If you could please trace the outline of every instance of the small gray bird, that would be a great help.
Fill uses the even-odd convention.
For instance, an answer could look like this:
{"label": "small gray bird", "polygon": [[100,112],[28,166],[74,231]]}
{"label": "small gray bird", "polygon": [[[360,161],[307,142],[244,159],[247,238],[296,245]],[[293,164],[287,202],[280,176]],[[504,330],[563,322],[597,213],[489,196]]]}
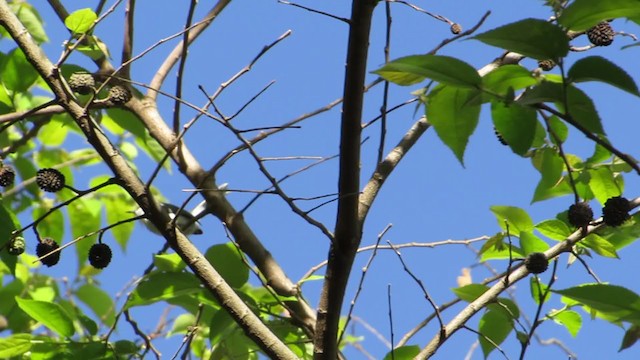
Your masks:
{"label": "small gray bird", "polygon": [[[206,201],[204,201],[190,212],[185,210],[178,212],[179,207],[175,205],[167,203],[160,203],[160,210],[166,213],[170,219],[174,219],[178,213],[176,221],[175,220],[176,225],[181,232],[187,236],[192,234],[199,235],[203,233],[203,231],[199,223],[196,219],[202,212],[206,210]],[[145,218],[141,220],[147,228],[152,232],[159,235],[160,233],[156,227],[151,222]],[[141,216],[145,214],[142,208],[137,208],[134,212],[137,216]]]}

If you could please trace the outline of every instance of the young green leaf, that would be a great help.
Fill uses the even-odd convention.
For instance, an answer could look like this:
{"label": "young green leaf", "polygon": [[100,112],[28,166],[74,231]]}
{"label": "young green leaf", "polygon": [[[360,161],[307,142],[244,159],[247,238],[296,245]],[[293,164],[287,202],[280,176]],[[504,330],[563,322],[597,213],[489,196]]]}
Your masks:
{"label": "young green leaf", "polygon": [[503,65],[488,73],[483,78],[483,88],[493,93],[504,96],[510,88],[514,90],[518,90],[535,85],[537,81],[531,73],[531,71],[520,65]]}
{"label": "young green leaf", "polygon": [[514,23],[508,24],[503,26],[475,36],[474,38],[487,44],[518,53],[538,60],[553,59],[557,59],[566,56],[569,50],[569,39],[564,31],[558,26],[543,20],[537,19],[526,19]]}
{"label": "young green leaf", "polygon": [[196,279],[194,275],[190,273],[162,273],[154,273],[138,284],[136,288],[132,293],[130,300],[127,303],[127,308],[155,303],[161,301],[168,301],[182,296],[202,292],[201,283]]}
{"label": "young green leaf", "polygon": [[596,81],[603,82],[640,97],[640,94],[637,85],[631,76],[624,70],[605,58],[598,56],[591,56],[579,60],[571,67],[568,73],[569,79],[575,82]]}
{"label": "young green leaf", "polygon": [[597,0],[575,0],[563,10],[561,15],[558,19],[559,23],[570,30],[577,31],[581,31],[586,30],[604,20],[609,19],[623,17],[627,17],[631,18],[640,16],[640,3],[636,0],[609,0],[605,1]]}
{"label": "young green leaf", "polygon": [[384,360],[406,360],[413,359],[417,355],[418,355],[420,351],[420,347],[416,345],[409,345],[407,346],[403,346],[393,349],[392,352],[387,353],[383,359]]}
{"label": "young green leaf", "polygon": [[70,337],[74,335],[75,331],[73,322],[65,310],[61,306],[56,303],[25,299],[16,296],[15,300],[19,307],[32,318],[45,326],[59,335],[65,337]]}
{"label": "young green leaf", "polygon": [[0,339],[0,358],[6,359],[11,358],[17,357],[27,352],[31,349],[32,345],[32,334],[14,334],[8,336],[5,338]]}
{"label": "young green leaf", "polygon": [[522,106],[518,104],[514,104],[506,105],[502,102],[495,102],[491,103],[491,112],[494,125],[496,129],[515,154],[523,156],[529,149],[533,141],[537,124],[536,111],[532,108]]}
{"label": "young green leaf", "polygon": [[604,204],[609,198],[621,195],[622,191],[614,177],[614,175],[608,167],[599,167],[597,168],[588,170],[589,176],[589,186],[591,190],[600,204]]}
{"label": "young green leaf", "polygon": [[76,290],[75,295],[94,312],[103,323],[108,326],[112,326],[115,320],[115,305],[109,294],[100,288],[92,284],[84,284]]}
{"label": "young green leaf", "polygon": [[20,48],[16,48],[8,53],[6,57],[3,59],[2,74],[2,84],[8,89],[17,92],[25,92],[35,83],[39,76],[39,75],[31,64],[27,60],[24,54]]}
{"label": "young green leaf", "polygon": [[543,252],[547,250],[549,246],[546,242],[536,236],[532,233],[527,231],[525,232],[521,232],[519,237],[520,241],[520,246],[525,255],[527,255],[536,252]]}
{"label": "young green leaf", "polygon": [[480,105],[476,101],[480,93],[475,90],[459,88],[447,86],[438,86],[429,94],[426,106],[426,115],[439,137],[454,153],[462,165],[464,165],[463,157],[469,138],[474,131],[478,123],[480,111]]}
{"label": "young green leaf", "polygon": [[500,227],[506,230],[505,221],[509,224],[509,231],[512,236],[519,236],[521,232],[531,232],[534,228],[533,223],[526,211],[520,208],[511,206],[501,206],[495,205],[490,207],[490,209],[494,214]]}
{"label": "young green leaf", "polygon": [[582,325],[582,319],[581,315],[577,312],[572,310],[565,310],[554,314],[550,314],[550,317],[557,323],[564,326],[571,335],[572,337],[576,337]]}
{"label": "young green leaf", "polygon": [[89,8],[84,8],[75,11],[67,16],[64,22],[66,27],[75,34],[83,34],[89,31],[97,19],[97,16],[95,12]]}
{"label": "young green leaf", "polygon": [[482,78],[478,75],[477,70],[470,65],[454,57],[435,55],[413,55],[394,60],[386,64],[381,68],[372,72],[379,75],[386,80],[393,82],[399,85],[410,85],[418,83],[422,81],[426,78],[448,85],[454,86],[478,88],[482,82]]}
{"label": "young green leaf", "polygon": [[475,300],[490,288],[486,285],[480,284],[470,284],[465,286],[457,288],[452,289],[455,295],[462,300],[467,302],[471,302]]}
{"label": "young green leaf", "polygon": [[549,219],[541,222],[535,225],[536,230],[537,230],[543,235],[553,240],[562,241],[566,239],[571,233],[570,229],[566,223],[560,220],[556,219]]}
{"label": "young green leaf", "polygon": [[[532,298],[537,305],[539,305],[542,299],[544,304],[550,297],[551,292],[547,291],[548,286],[540,281],[539,277],[535,276],[530,276],[530,290]],[[544,299],[543,297],[544,294]]]}
{"label": "young green leaf", "polygon": [[600,236],[596,234],[592,233],[585,237],[580,243],[581,244],[591,249],[598,254],[605,257],[614,258],[619,258],[615,248],[610,242]]}

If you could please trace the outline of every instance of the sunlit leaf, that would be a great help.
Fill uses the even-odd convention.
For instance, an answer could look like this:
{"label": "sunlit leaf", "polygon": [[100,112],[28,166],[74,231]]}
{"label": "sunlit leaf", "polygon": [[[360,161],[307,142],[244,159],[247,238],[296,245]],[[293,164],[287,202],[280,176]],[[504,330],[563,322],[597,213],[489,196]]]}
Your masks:
{"label": "sunlit leaf", "polygon": [[534,85],[537,81],[532,75],[530,70],[522,66],[509,64],[501,66],[483,76],[483,88],[490,92],[504,96],[509,89],[518,90]]}
{"label": "sunlit leaf", "polygon": [[17,297],[15,299],[18,305],[21,309],[35,320],[41,323],[48,328],[63,337],[71,337],[75,332],[72,320],[71,319],[65,310],[64,310],[56,303],[25,299]]}
{"label": "sunlit leaf", "polygon": [[589,185],[591,190],[600,204],[604,204],[610,197],[620,196],[622,192],[617,182],[614,177],[614,175],[608,167],[600,167],[595,169],[591,169],[588,171],[590,176]]}
{"label": "sunlit leaf", "polygon": [[613,258],[618,258],[618,255],[614,246],[608,241],[600,236],[593,233],[586,236],[580,243],[581,244],[593,250],[598,254],[602,256]]}
{"label": "sunlit leaf", "polygon": [[91,284],[84,284],[76,290],[75,295],[94,312],[103,323],[108,326],[112,326],[115,319],[115,305],[110,295],[100,288]]}
{"label": "sunlit leaf", "polygon": [[36,81],[39,75],[31,64],[26,58],[21,49],[17,48],[7,54],[2,67],[2,82],[6,88],[18,92],[26,92]]}
{"label": "sunlit leaf", "polygon": [[532,233],[528,231],[521,231],[519,236],[520,240],[520,246],[524,254],[527,255],[536,252],[543,252],[547,250],[549,246],[546,242],[536,236]]}
{"label": "sunlit leaf", "polygon": [[547,21],[536,19],[527,19],[502,26],[478,35],[472,38],[482,41],[487,44],[511,51],[539,60],[552,59],[557,59],[566,56],[569,50],[569,39],[564,31],[559,27]]}
{"label": "sunlit leaf", "polygon": [[535,225],[536,230],[537,230],[543,235],[553,240],[564,241],[572,232],[566,223],[560,220],[556,219],[549,219],[541,222]]}
{"label": "sunlit leaf", "polygon": [[29,32],[33,39],[39,43],[48,42],[49,40],[47,35],[44,29],[42,20],[37,11],[33,6],[25,2],[17,2],[10,4],[10,6],[20,21]]}
{"label": "sunlit leaf", "polygon": [[555,321],[555,322],[564,326],[571,335],[571,336],[576,337],[578,333],[582,326],[582,316],[578,313],[572,310],[565,310],[549,316]]}
{"label": "sunlit leaf", "polygon": [[499,226],[506,231],[507,227],[504,222],[508,222],[510,235],[518,236],[522,232],[531,232],[534,228],[533,223],[526,211],[520,208],[511,206],[501,206],[496,205],[489,207],[496,217]]}
{"label": "sunlit leaf", "polygon": [[[102,202],[96,199],[84,198],[80,198],[67,206],[73,238],[77,238],[82,237],[92,232],[99,230],[101,226],[101,218]],[[78,242],[74,245],[78,258],[78,265],[81,266],[87,261],[89,249],[95,243],[96,235],[93,235]]]}
{"label": "sunlit leaf", "polygon": [[379,69],[372,72],[379,75],[384,79],[400,85],[411,85],[422,81],[427,78],[447,85],[465,87],[471,87],[475,88],[479,87],[482,81],[476,70],[468,64],[456,58],[447,56],[433,55],[413,55],[394,60],[386,64]]}
{"label": "sunlit leaf", "polygon": [[97,16],[95,12],[89,8],[84,8],[75,11],[67,16],[64,22],[66,27],[75,34],[83,34],[89,31],[97,19]]}
{"label": "sunlit leaf", "polygon": [[16,357],[21,355],[27,352],[31,349],[32,345],[32,334],[13,334],[4,338],[0,338],[0,358],[6,359]]}
{"label": "sunlit leaf", "polygon": [[550,297],[551,291],[547,291],[548,287],[547,285],[541,282],[539,276],[530,276],[530,290],[531,296],[535,303],[539,306],[541,299],[544,304]]}
{"label": "sunlit leaf", "polygon": [[475,300],[490,288],[486,285],[480,284],[470,284],[465,286],[457,288],[452,289],[455,295],[462,300],[469,302],[471,302]]}
{"label": "sunlit leaf", "polygon": [[158,272],[149,276],[139,284],[133,292],[130,299],[127,304],[127,309],[135,306],[151,304],[156,302],[170,300],[182,296],[201,292],[202,289],[199,280],[193,274],[187,273],[172,273]]}
{"label": "sunlit leaf", "polygon": [[383,359],[384,360],[392,360],[390,359],[399,360],[408,360],[413,358],[420,353],[420,347],[416,345],[407,345],[392,349],[392,352],[387,353]]}
{"label": "sunlit leaf", "polygon": [[640,320],[640,296],[628,289],[620,286],[605,284],[584,284],[579,286],[560,290],[551,290],[554,292],[576,301],[606,316],[614,321],[636,321]]}

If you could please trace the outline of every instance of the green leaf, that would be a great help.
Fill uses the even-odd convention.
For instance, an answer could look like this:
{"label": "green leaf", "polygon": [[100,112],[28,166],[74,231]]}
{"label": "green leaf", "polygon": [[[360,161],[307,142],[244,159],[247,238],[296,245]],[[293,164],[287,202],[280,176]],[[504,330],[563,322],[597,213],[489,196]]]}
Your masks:
{"label": "green leaf", "polygon": [[534,137],[537,124],[536,112],[533,108],[525,107],[515,103],[507,105],[501,102],[492,102],[491,109],[493,122],[496,129],[515,153],[522,156],[528,151],[532,144]]}
{"label": "green leaf", "polygon": [[75,295],[97,315],[101,322],[108,326],[112,326],[115,320],[115,305],[111,297],[105,291],[94,285],[90,284],[84,284],[76,290]]}
{"label": "green leaf", "polygon": [[119,340],[114,343],[114,350],[117,356],[116,358],[119,358],[125,355],[135,354],[140,350],[138,346],[134,342],[127,340]]}
{"label": "green leaf", "polygon": [[[96,199],[84,198],[80,198],[67,206],[72,233],[73,238],[78,238],[84,236],[89,233],[99,230],[101,226],[101,218],[102,202]],[[96,235],[91,236],[83,239],[74,245],[78,258],[78,264],[80,268],[87,260],[90,247],[95,243]]]}
{"label": "green leaf", "polygon": [[549,246],[546,242],[536,236],[531,232],[526,231],[522,231],[519,236],[520,240],[520,246],[525,256],[534,252],[543,252],[547,250]]}
{"label": "green leaf", "polygon": [[610,197],[620,196],[622,192],[617,183],[611,170],[607,167],[600,167],[595,169],[589,169],[588,172],[590,176],[589,187],[600,204],[604,204]]}
{"label": "green leaf", "polygon": [[55,303],[26,299],[22,299],[19,297],[15,297],[16,302],[21,309],[35,320],[41,323],[45,326],[59,335],[65,337],[69,337],[73,336],[75,332],[73,322],[65,310],[63,310],[61,306]]}
{"label": "green leaf", "polygon": [[501,66],[490,72],[483,77],[483,88],[491,92],[502,96],[506,95],[509,89],[518,90],[534,85],[538,82],[532,75],[530,70],[518,65],[508,65]]}
{"label": "green leaf", "polygon": [[625,333],[620,347],[618,351],[621,351],[630,347],[634,345],[640,337],[640,326],[636,325],[632,325]]}
{"label": "green leaf", "polygon": [[406,346],[402,346],[394,349],[390,352],[386,354],[383,360],[392,360],[390,359],[399,360],[405,360],[412,359],[419,354],[420,350],[421,350],[419,346],[415,345],[410,345]]}
{"label": "green leaf", "polygon": [[568,73],[569,78],[574,82],[597,81],[603,82],[640,97],[640,93],[636,84],[632,77],[624,70],[605,58],[598,56],[590,56],[579,60],[571,67]]}
{"label": "green leaf", "polygon": [[475,102],[479,93],[473,90],[444,86],[438,86],[429,94],[426,106],[426,114],[427,118],[434,128],[439,137],[454,153],[462,165],[464,165],[463,157],[469,138],[474,131],[478,123],[480,111],[480,105]]}
{"label": "green leaf", "polygon": [[478,329],[479,334],[478,337],[485,358],[494,350],[496,345],[500,345],[506,338],[513,329],[513,320],[509,317],[505,316],[501,311],[487,311],[482,317],[479,322]]}
{"label": "green leaf", "polygon": [[615,247],[608,241],[595,233],[591,233],[579,242],[581,244],[593,250],[598,254],[605,257],[614,258],[619,258]]}
{"label": "green leaf", "polygon": [[554,292],[576,301],[605,316],[613,321],[621,321],[640,320],[640,298],[637,294],[630,290],[620,286],[605,284],[585,284],[575,287],[569,288],[562,290],[551,290]]}
{"label": "green leaf", "polygon": [[[123,196],[118,195],[122,195],[122,190],[118,187],[113,187],[110,190],[110,196],[106,196],[102,199],[105,209],[108,224],[113,224],[123,220],[126,220],[134,215],[124,210],[130,207],[130,202]],[[124,251],[135,226],[135,222],[127,222],[110,229],[111,232],[123,251]]]}
{"label": "green leaf", "polygon": [[222,310],[218,310],[212,317],[210,323],[209,339],[212,344],[220,343],[221,339],[223,339],[225,335],[227,335],[231,329],[238,328],[234,321],[231,317],[226,311]]}
{"label": "green leaf", "polygon": [[[589,131],[597,134],[604,135],[605,133],[601,123],[601,120],[594,105],[592,100],[583,92],[577,88],[572,86],[568,87],[567,96],[567,102],[569,113],[575,122],[581,125]],[[559,109],[564,109],[563,101],[561,100],[556,103]]]}
{"label": "green leaf", "polygon": [[185,295],[200,293],[202,290],[200,282],[193,274],[187,273],[173,273],[160,272],[154,273],[138,284],[137,288],[132,292],[131,298],[127,304],[127,308],[143,305],[151,304],[157,302],[170,300]]}
{"label": "green leaf", "polygon": [[154,255],[154,264],[158,269],[162,271],[173,272],[178,272],[183,270],[187,266],[182,260],[178,254],[173,253],[171,254],[166,254]]}
{"label": "green leaf", "polygon": [[478,35],[473,38],[483,42],[487,44],[518,53],[538,60],[553,59],[561,58],[567,55],[569,50],[569,40],[565,32],[559,27],[546,21],[538,19],[527,19],[509,24],[503,26]]}
{"label": "green leaf", "polygon": [[[537,305],[539,305],[541,300],[543,300],[543,303],[547,301],[550,298],[551,292],[547,291],[548,287],[545,283],[541,283],[538,276],[530,276],[530,290],[532,298]],[[545,295],[543,299],[543,294]]]}
{"label": "green leaf", "polygon": [[205,252],[205,258],[212,264],[215,269],[226,281],[231,287],[238,288],[242,287],[248,280],[249,274],[249,270],[246,264],[243,262],[238,250],[232,243],[226,243],[212,246]]}
{"label": "green leaf", "polygon": [[576,0],[563,10],[561,15],[558,19],[559,23],[570,30],[577,31],[581,31],[586,30],[604,20],[623,17],[635,17],[640,16],[640,3],[636,0],[609,0],[605,1],[595,0]]}
{"label": "green leaf", "polygon": [[35,83],[39,76],[39,75],[32,65],[27,60],[21,49],[17,48],[8,53],[3,63],[1,71],[2,77],[2,82],[7,89],[17,92],[25,92]]}
{"label": "green leaf", "polygon": [[58,119],[60,118],[55,116],[41,128],[38,134],[38,138],[43,144],[48,146],[55,147],[59,146],[63,144],[67,136],[69,128],[66,126],[67,125]]}
{"label": "green leaf", "polygon": [[84,8],[75,11],[68,16],[65,20],[65,26],[71,31],[75,34],[82,34],[86,33],[90,30],[94,23],[98,19],[97,15],[94,11],[89,8]]}
{"label": "green leaf", "polygon": [[400,85],[412,85],[420,82],[428,78],[446,85],[477,88],[481,85],[482,81],[475,68],[468,64],[454,57],[435,55],[413,55],[394,60],[386,64],[379,69],[372,72],[379,75],[384,79]]}
{"label": "green leaf", "polygon": [[[63,213],[60,211],[54,211],[41,221],[38,225],[37,229],[42,237],[49,237],[59,241],[64,238],[64,230],[65,230]],[[44,215],[52,206],[52,204],[45,202],[39,205],[33,207],[33,216],[34,221]]]}
{"label": "green leaf", "polygon": [[576,337],[582,325],[582,318],[580,314],[572,310],[566,310],[550,315],[550,317],[557,323],[565,327],[572,337]]}
{"label": "green leaf", "polygon": [[29,32],[32,37],[39,43],[48,42],[49,40],[44,29],[42,21],[36,9],[31,5],[23,2],[9,4],[10,6],[20,21],[25,27]]}
{"label": "green leaf", "polygon": [[510,299],[502,297],[498,297],[496,301],[488,304],[487,307],[488,310],[502,313],[506,317],[512,319],[517,319],[520,315],[520,311],[517,305]]}
{"label": "green leaf", "polygon": [[31,349],[32,345],[32,334],[13,334],[4,338],[0,338],[0,358],[6,359],[16,357],[21,355],[27,352]]}
{"label": "green leaf", "polygon": [[562,144],[567,139],[569,132],[567,125],[556,116],[551,116],[548,121],[548,124],[551,129],[551,133],[552,131],[554,135],[550,135],[550,138],[554,144],[558,145],[558,143]]}
{"label": "green leaf", "polygon": [[465,286],[457,288],[452,289],[455,295],[462,300],[468,302],[473,302],[485,292],[490,288],[486,285],[480,284],[470,284]]}
{"label": "green leaf", "polygon": [[556,219],[549,219],[541,222],[535,225],[536,230],[537,230],[543,235],[553,240],[562,241],[566,239],[572,232],[566,223],[560,220]]}
{"label": "green leaf", "polygon": [[[4,204],[0,200],[0,248],[4,249],[4,247],[11,239],[12,232],[20,227],[16,216],[11,210],[6,208]],[[0,264],[4,263],[11,273],[15,275],[15,271],[17,262],[17,257],[8,253],[7,251],[0,251]],[[2,286],[0,286],[0,291],[2,290]]]}
{"label": "green leaf", "polygon": [[514,236],[519,236],[521,232],[531,232],[534,228],[533,223],[526,211],[520,208],[511,206],[500,206],[496,205],[489,208],[495,215],[500,227],[506,231],[505,221],[508,222],[510,234]]}

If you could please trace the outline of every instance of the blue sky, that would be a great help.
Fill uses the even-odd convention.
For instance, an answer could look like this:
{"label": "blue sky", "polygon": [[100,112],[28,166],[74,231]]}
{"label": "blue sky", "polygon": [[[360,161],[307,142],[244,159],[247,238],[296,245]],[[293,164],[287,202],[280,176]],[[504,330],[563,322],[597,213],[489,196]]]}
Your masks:
{"label": "blue sky", "polygon": [[[205,103],[198,84],[211,92],[252,60],[262,48],[290,29],[293,34],[270,51],[243,78],[225,91],[218,105],[228,113],[232,113],[272,80],[276,83],[235,121],[243,128],[278,125],[323,106],[342,96],[347,26],[342,22],[273,1],[234,1],[190,50],[185,82],[186,100],[195,104]],[[500,231],[489,205],[511,205],[525,208],[536,223],[552,217],[569,207],[573,197],[564,197],[541,203],[530,204],[539,176],[528,161],[513,154],[495,140],[487,109],[483,109],[481,121],[467,148],[464,169],[431,129],[425,134],[386,183],[369,216],[361,245],[375,244],[377,234],[389,224],[394,224],[383,238],[396,244],[474,238]],[[432,312],[418,287],[404,271],[395,254],[382,250],[370,268],[354,314],[366,321],[389,340],[387,288],[391,284],[395,340]],[[325,258],[329,243],[320,232],[290,214],[287,205],[275,197],[265,196],[246,213],[245,218],[294,281]],[[475,255],[461,244],[441,247],[404,249],[402,254],[409,267],[423,282],[436,303],[450,301],[461,268],[476,265]],[[256,147],[262,156],[328,156],[336,154],[338,147],[340,111],[338,107],[304,122],[300,128],[276,136]],[[455,1],[434,2],[416,1],[416,5],[449,18],[467,28],[473,26],[488,9],[493,12],[480,31],[529,17],[546,19],[550,14],[540,0],[479,2]],[[584,325],[577,338],[573,338],[561,327],[547,321],[537,332],[544,339],[556,337],[582,359],[636,359],[640,354],[636,347],[617,354],[623,330],[583,314]],[[581,87],[594,99],[610,140],[620,149],[640,159],[634,135],[640,128],[635,118],[640,110],[640,103],[634,97],[610,87],[591,85]],[[400,4],[392,4],[393,24],[391,58],[427,52],[450,34],[448,25]],[[138,2],[135,54],[182,29],[187,4],[165,0],[148,2]],[[109,291],[116,293],[147,267],[151,252],[162,247],[162,239],[138,225],[126,254],[117,253],[113,263],[97,278]],[[201,120],[187,137],[187,142],[204,167],[211,166],[232,146],[237,144],[228,131],[209,120]],[[337,161],[331,161],[285,183],[285,190],[294,196],[312,196],[336,192]],[[587,260],[601,279],[640,292],[640,287],[632,271],[637,243],[620,252],[621,260],[596,258]],[[218,173],[218,182],[229,182],[232,189],[264,189],[267,183],[253,160],[244,153],[234,159]],[[455,56],[479,68],[501,55],[501,50],[466,39],[445,47],[439,54]],[[631,38],[618,36],[611,47],[590,51],[588,55],[602,54],[626,70],[638,80],[637,48],[619,50],[632,42]],[[95,30],[110,48],[114,63],[119,63],[123,13],[122,6]],[[133,79],[148,83],[177,41],[171,40],[133,65]],[[387,152],[420,115],[412,104],[388,116]],[[371,39],[369,70],[374,70],[384,63],[384,6],[377,7]],[[39,5],[52,41],[44,47],[51,59],[57,59],[68,34],[46,5]],[[462,359],[478,336],[462,329],[435,356],[439,359]],[[190,188],[175,169],[172,174],[162,173],[155,184],[174,203],[189,195],[180,190]],[[374,125],[363,132],[371,138],[363,145],[362,180],[366,182],[375,164],[379,127]],[[581,266],[566,267],[565,254],[560,259],[557,288],[565,288],[591,280]],[[191,238],[202,249],[226,241],[223,229],[212,217],[203,221],[205,236]],[[360,324],[354,324],[354,333],[364,337],[363,347],[377,359],[389,350]],[[366,94],[363,122],[378,116],[382,96],[381,85]],[[344,1],[307,1],[302,4],[348,18],[350,10]],[[565,150],[586,159],[593,152],[593,145],[573,131]],[[532,318],[536,308],[528,293],[528,282],[522,282],[513,288],[527,317]],[[533,344],[526,358],[567,358],[557,347]],[[269,162],[269,168],[279,177],[305,165],[308,161]],[[155,324],[160,306],[145,310],[137,309],[132,314],[150,330]],[[410,92],[420,87],[391,86],[390,105],[395,105],[411,98]],[[64,257],[58,267],[40,270],[55,276],[71,276],[76,262]],[[346,302],[352,298],[361,269],[369,257],[367,252],[357,258]],[[334,204],[312,213],[331,228],[334,221]],[[77,174],[77,187],[106,170],[97,166]],[[640,194],[637,177],[627,175],[625,195],[630,199]],[[433,324],[409,342],[423,346],[437,331]],[[305,294],[315,307],[321,284],[312,282],[304,285]],[[520,347],[512,334],[502,347],[510,358],[517,357]],[[142,154],[135,163],[144,178],[151,173],[153,163]],[[165,356],[176,350],[181,337],[157,343]],[[229,199],[240,209],[252,197],[245,194],[230,194]],[[616,19],[613,27],[632,33],[637,31],[637,25]],[[166,119],[171,119],[172,102],[163,98],[159,106]],[[472,269],[473,281],[481,281],[489,273],[480,265]],[[76,54],[71,60],[93,69],[92,65]],[[350,359],[364,358],[356,349],[346,350]],[[204,14],[212,2],[201,2],[199,15]],[[561,307],[556,297],[543,310]],[[491,262],[498,271],[506,268],[506,262]],[[569,64],[588,54],[570,54]],[[459,306],[442,315],[451,320]],[[482,359],[481,350],[475,349],[472,359]],[[532,69],[536,64],[530,59],[521,64]],[[594,212],[599,216],[601,207],[593,201]],[[81,141],[71,139],[71,146],[83,146]],[[586,38],[579,38],[576,45],[587,45]],[[184,120],[195,114],[184,109]],[[163,88],[172,92],[172,79]],[[468,324],[475,329],[478,315]],[[67,3],[70,11],[79,3]],[[502,357],[495,351],[490,358]],[[370,73],[368,83],[377,77]],[[541,277],[547,282],[549,272]]]}

